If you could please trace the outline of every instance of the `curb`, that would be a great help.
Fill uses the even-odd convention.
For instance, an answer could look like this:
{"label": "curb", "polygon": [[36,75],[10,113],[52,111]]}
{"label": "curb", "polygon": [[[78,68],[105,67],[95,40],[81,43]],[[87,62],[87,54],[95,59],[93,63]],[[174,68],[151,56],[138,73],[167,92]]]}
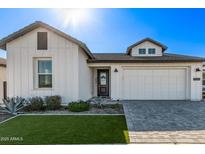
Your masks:
{"label": "curb", "polygon": [[37,114],[33,113],[35,114],[19,114],[20,117],[20,115],[22,116],[26,115],[24,116],[34,115],[38,116],[51,115],[63,116],[66,115],[92,115],[99,116],[97,115],[102,116],[114,116],[125,115],[123,114],[82,114],[84,113],[80,114],[82,113],[76,114],[51,114],[53,113],[49,114],[50,113],[46,114]]}

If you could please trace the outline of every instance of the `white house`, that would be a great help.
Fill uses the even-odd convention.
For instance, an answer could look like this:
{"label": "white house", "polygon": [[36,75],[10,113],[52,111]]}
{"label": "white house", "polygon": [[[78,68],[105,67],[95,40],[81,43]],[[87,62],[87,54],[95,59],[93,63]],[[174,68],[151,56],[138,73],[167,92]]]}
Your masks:
{"label": "white house", "polygon": [[64,103],[81,99],[86,100],[94,96],[107,96],[113,99],[128,100],[187,100],[198,101],[202,99],[202,66],[204,59],[199,57],[181,55],[166,53],[166,46],[152,39],[148,38],[142,40],[128,47],[127,53],[103,53],[97,54],[91,53],[85,44],[78,40],[42,22],[38,21],[4,38],[0,42],[0,48],[7,51],[7,93],[8,97],[17,96],[27,97],[38,96],[58,95],[62,96]]}

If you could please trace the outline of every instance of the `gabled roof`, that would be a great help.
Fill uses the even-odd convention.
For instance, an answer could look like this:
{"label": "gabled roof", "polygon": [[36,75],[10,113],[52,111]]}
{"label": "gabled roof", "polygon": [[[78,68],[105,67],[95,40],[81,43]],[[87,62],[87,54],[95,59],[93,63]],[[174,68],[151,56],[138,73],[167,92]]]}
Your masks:
{"label": "gabled roof", "polygon": [[127,48],[127,54],[130,54],[132,48],[146,41],[148,41],[154,44],[156,44],[156,45],[161,47],[163,52],[167,49],[167,46],[164,45],[159,42],[154,40],[150,38],[145,38],[135,43]]}
{"label": "gabled roof", "polygon": [[47,29],[53,32],[70,41],[74,43],[75,43],[81,47],[90,58],[94,58],[91,52],[86,45],[86,44],[65,33],[47,24],[40,21],[37,21],[33,23],[15,32],[0,40],[0,47],[1,49],[6,50],[6,44],[11,41],[17,39],[17,38],[22,36],[31,31],[39,27],[42,27]]}
{"label": "gabled roof", "polygon": [[192,56],[183,55],[167,53],[163,53],[163,55],[161,56],[157,56],[147,57],[149,56],[143,57],[131,56],[125,53],[94,53],[95,59],[90,59],[89,58],[88,63],[161,63],[166,63],[166,62],[170,63],[179,62],[201,62],[205,61],[205,58],[198,57]]}
{"label": "gabled roof", "polygon": [[[168,48],[164,45],[150,38],[146,38],[140,41],[139,41],[132,45],[127,48],[127,53],[108,53],[96,54],[92,54],[86,45],[86,44],[61,31],[51,26],[40,21],[37,21],[23,28],[0,40],[0,48],[6,50],[6,44],[11,41],[14,40],[39,27],[42,27],[51,31],[72,42],[77,44],[81,48],[82,48],[84,52],[88,55],[89,59],[88,60],[89,63],[107,63],[105,62],[113,63],[117,63],[122,62],[120,63],[124,63],[151,62],[204,62],[205,60],[204,58],[191,56],[165,53],[161,56],[144,57],[140,57],[130,56],[130,52],[132,48],[146,41],[152,42],[153,43],[161,47],[163,52]],[[0,66],[6,66],[6,60],[4,59],[0,59]]]}

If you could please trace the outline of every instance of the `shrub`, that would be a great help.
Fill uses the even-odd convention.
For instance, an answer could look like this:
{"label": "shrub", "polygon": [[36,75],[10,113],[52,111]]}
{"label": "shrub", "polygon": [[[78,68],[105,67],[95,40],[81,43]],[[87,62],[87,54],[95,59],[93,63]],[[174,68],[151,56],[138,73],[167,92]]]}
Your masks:
{"label": "shrub", "polygon": [[23,109],[26,111],[40,111],[45,110],[45,107],[43,99],[40,97],[33,97],[29,99],[30,104]]}
{"label": "shrub", "polygon": [[61,96],[55,95],[57,96],[47,96],[45,99],[46,104],[47,108],[47,109],[52,110],[56,110],[61,108],[61,103],[62,101]]}
{"label": "shrub", "polygon": [[90,104],[87,102],[81,100],[77,102],[70,102],[68,105],[68,110],[73,112],[77,112],[88,111],[90,107]]}

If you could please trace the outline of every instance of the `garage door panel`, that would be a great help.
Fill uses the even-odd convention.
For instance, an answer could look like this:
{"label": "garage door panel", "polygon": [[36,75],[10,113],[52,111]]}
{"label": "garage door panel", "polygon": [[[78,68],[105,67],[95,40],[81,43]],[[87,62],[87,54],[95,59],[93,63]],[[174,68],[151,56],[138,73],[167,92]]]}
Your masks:
{"label": "garage door panel", "polygon": [[124,70],[123,93],[123,97],[124,99],[155,100],[182,100],[186,99],[186,70],[184,69],[135,69],[129,70]]}

